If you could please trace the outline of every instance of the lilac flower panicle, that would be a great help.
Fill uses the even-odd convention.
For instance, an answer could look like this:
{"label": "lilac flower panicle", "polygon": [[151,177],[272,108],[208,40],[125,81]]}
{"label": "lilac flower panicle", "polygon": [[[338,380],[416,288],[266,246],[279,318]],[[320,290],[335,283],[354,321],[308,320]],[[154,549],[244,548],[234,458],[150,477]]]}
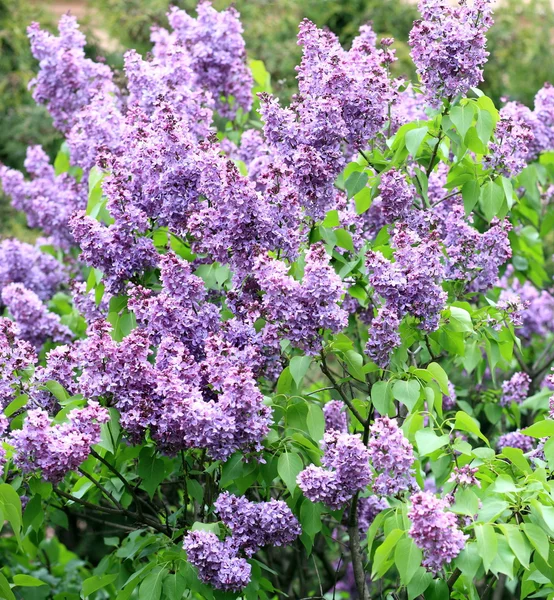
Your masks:
{"label": "lilac flower panicle", "polygon": [[307,498],[314,502],[321,501],[333,509],[338,509],[342,507],[353,497],[355,493],[364,489],[371,480],[371,472],[369,466],[369,455],[359,436],[340,432],[336,430],[331,430],[324,435],[324,455],[322,459],[322,467],[310,465],[298,474],[297,482]]}
{"label": "lilac flower panicle", "polygon": [[396,311],[389,309],[386,305],[379,309],[377,314],[371,322],[368,333],[368,340],[365,349],[367,356],[380,367],[384,369],[388,367],[390,360],[390,356],[393,350],[400,346],[401,342],[399,332],[400,320]]}
{"label": "lilac flower panicle", "polygon": [[475,476],[479,469],[478,467],[471,467],[470,465],[466,465],[461,467],[454,467],[449,479],[450,481],[462,486],[469,486],[474,485],[481,488],[481,483]]}
{"label": "lilac flower panicle", "polygon": [[509,117],[501,117],[500,121],[496,124],[495,135],[496,141],[489,142],[489,152],[483,158],[483,165],[496,171],[502,175],[509,178],[517,176],[523,169],[526,165],[526,159],[534,138],[532,131],[525,123],[519,122]]}
{"label": "lilac flower panicle", "polygon": [[533,438],[525,435],[519,431],[510,432],[502,435],[498,438],[496,445],[498,451],[501,452],[505,447],[509,447],[519,449],[525,452],[530,452],[533,448]]}
{"label": "lilac flower panicle", "polygon": [[365,536],[370,526],[378,514],[389,506],[386,499],[374,495],[366,497],[362,497],[358,499],[358,522],[361,535]]}
{"label": "lilac flower panicle", "polygon": [[380,204],[384,218],[390,223],[406,215],[415,197],[415,190],[413,186],[407,182],[406,177],[395,168],[382,172],[378,188],[380,195],[373,201]]}
{"label": "lilac flower panicle", "polygon": [[332,400],[323,405],[323,410],[325,421],[325,427],[326,431],[335,430],[339,431],[342,433],[348,433],[348,418],[345,405],[341,400]]}
{"label": "lilac flower panicle", "polygon": [[12,283],[3,288],[1,295],[2,301],[8,309],[18,326],[19,336],[32,344],[39,349],[47,339],[57,342],[65,343],[71,339],[73,334],[69,328],[61,323],[60,318],[57,314],[50,312],[37,295],[20,283]]}
{"label": "lilac flower panicle", "polygon": [[32,345],[18,336],[19,330],[16,323],[4,317],[0,317],[0,408],[4,408],[18,396],[28,391],[28,379],[25,375],[26,371],[31,370],[37,360],[36,351]]}
{"label": "lilac flower panicle", "polygon": [[420,0],[418,7],[422,18],[415,22],[409,37],[409,43],[412,49],[411,54],[428,99],[433,104],[438,105],[444,98],[453,99],[459,95],[465,95],[471,88],[479,85],[483,78],[483,68],[489,54],[486,50],[486,33],[492,24],[491,10],[489,0],[474,0],[473,5],[461,1],[458,6],[452,6],[444,0]]}
{"label": "lilac flower panicle", "polygon": [[98,443],[100,439],[100,424],[109,421],[109,412],[96,402],[90,401],[84,409],[72,409],[67,416],[67,422],[52,425],[47,413],[41,409],[29,410],[22,429],[12,431],[9,440],[15,450],[14,463],[25,472],[29,474],[39,469],[45,480],[55,483],[61,481],[67,472],[75,470],[88,457],[91,445]]}
{"label": "lilac flower panicle", "polygon": [[448,385],[448,395],[443,394],[442,401],[443,410],[452,410],[455,408],[457,399],[456,391],[454,386],[449,380]]}
{"label": "lilac flower panicle", "polygon": [[253,503],[242,497],[238,497],[224,491],[217,499],[215,503],[215,510],[223,522],[232,531],[232,543],[250,557],[261,548],[265,546],[285,546],[293,542],[302,531],[299,523],[285,502],[272,499],[268,502]]}
{"label": "lilac flower panicle", "polygon": [[370,463],[376,473],[372,484],[374,493],[383,496],[393,496],[414,486],[414,481],[412,465],[415,460],[412,447],[395,420],[385,416],[375,420],[370,429],[370,436],[368,444]]}
{"label": "lilac flower panicle", "polygon": [[437,574],[445,564],[449,564],[462,551],[469,536],[463,534],[457,525],[457,516],[453,513],[447,511],[448,505],[446,501],[436,497],[432,494],[422,491],[410,496],[411,506],[408,516],[412,523],[409,534],[423,553],[424,558],[422,564],[432,573]]}
{"label": "lilac flower panicle", "polygon": [[508,406],[513,403],[521,404],[527,397],[531,383],[531,378],[526,372],[517,372],[510,379],[502,384],[502,395],[500,401],[500,406]]}
{"label": "lilac flower panicle", "polygon": [[183,546],[187,554],[188,561],[198,569],[198,576],[203,583],[209,584],[218,589],[232,591],[240,591],[249,584],[251,576],[251,566],[245,559],[237,556],[235,548],[227,540],[223,542],[212,532],[201,530],[190,531],[185,537]]}

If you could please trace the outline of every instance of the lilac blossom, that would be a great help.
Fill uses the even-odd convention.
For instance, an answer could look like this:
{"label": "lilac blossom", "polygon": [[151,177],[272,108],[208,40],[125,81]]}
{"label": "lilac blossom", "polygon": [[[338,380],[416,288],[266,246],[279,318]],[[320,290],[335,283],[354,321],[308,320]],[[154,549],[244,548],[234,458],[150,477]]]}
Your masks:
{"label": "lilac blossom", "polygon": [[230,537],[222,543],[213,532],[201,530],[190,531],[185,537],[183,546],[186,552],[188,562],[197,568],[199,578],[203,583],[210,584],[218,589],[234,591],[240,591],[250,582],[251,572],[250,564],[243,558],[237,556],[236,549],[232,546]]}
{"label": "lilac blossom", "polygon": [[323,445],[324,453],[321,467],[310,465],[298,474],[297,482],[306,497],[313,502],[322,502],[335,510],[341,508],[353,497],[355,493],[362,490],[370,483],[371,473],[369,466],[369,455],[359,436],[340,432],[335,429],[325,433]]}
{"label": "lilac blossom", "polygon": [[285,502],[272,499],[268,502],[251,502],[243,497],[239,497],[224,491],[215,502],[215,511],[223,522],[232,532],[232,545],[238,548],[250,557],[261,548],[265,546],[285,546],[291,544],[300,535],[302,530],[298,521]]}
{"label": "lilac blossom", "polygon": [[449,481],[462,486],[469,486],[474,485],[478,487],[482,487],[480,482],[475,476],[479,469],[478,467],[472,467],[469,465],[465,465],[461,467],[455,466],[449,478]]}
{"label": "lilac blossom", "polygon": [[483,78],[483,68],[489,54],[486,50],[486,33],[492,24],[491,11],[488,0],[474,0],[472,5],[461,1],[458,6],[451,6],[444,0],[420,0],[418,7],[422,18],[415,22],[409,37],[409,42],[412,49],[411,54],[430,103],[437,105],[444,99],[452,100],[459,95],[465,95],[471,88],[479,85]]}
{"label": "lilac blossom", "polygon": [[364,497],[358,499],[358,522],[361,535],[366,536],[367,531],[377,515],[384,509],[389,508],[386,499],[373,495],[372,496]]}
{"label": "lilac blossom", "polygon": [[368,339],[365,350],[370,359],[380,367],[384,369],[388,367],[390,360],[390,356],[393,350],[400,346],[401,342],[399,332],[400,320],[397,313],[386,306],[380,307],[377,314],[372,321],[368,333]]}
{"label": "lilac blossom", "polygon": [[519,449],[525,452],[530,452],[533,448],[533,438],[529,437],[517,430],[517,431],[507,433],[500,436],[497,441],[496,446],[499,452],[504,448],[507,447]]}
{"label": "lilac blossom", "polygon": [[449,380],[448,385],[448,395],[443,394],[442,399],[442,404],[443,410],[452,410],[455,408],[457,399],[456,391],[454,386]]}
{"label": "lilac blossom", "polygon": [[376,474],[373,481],[373,491],[380,496],[392,496],[413,487],[414,481],[412,465],[415,460],[412,447],[395,420],[385,416],[376,419],[370,428],[370,436],[368,444],[368,448],[370,463]]}
{"label": "lilac blossom", "polygon": [[4,317],[0,317],[0,409],[4,408],[18,396],[28,391],[29,381],[25,373],[33,367],[37,359],[35,350],[30,343],[20,338],[18,326],[12,321]]}
{"label": "lilac blossom", "polygon": [[10,283],[20,283],[33,292],[43,301],[50,299],[65,281],[67,277],[60,262],[50,255],[43,252],[38,248],[14,239],[6,239],[0,243],[0,291]]}
{"label": "lilac blossom", "polygon": [[511,378],[502,384],[502,395],[500,401],[500,406],[508,406],[513,403],[517,404],[521,404],[527,397],[531,383],[531,378],[526,372],[519,372],[514,374]]}
{"label": "lilac blossom", "polygon": [[15,449],[14,463],[25,472],[30,473],[40,470],[43,478],[53,483],[60,482],[68,471],[76,470],[89,455],[90,446],[100,442],[100,424],[109,421],[109,411],[91,400],[85,408],[72,410],[68,413],[66,422],[53,425],[45,411],[41,409],[29,410],[22,429],[12,431],[9,440]]}
{"label": "lilac blossom", "polygon": [[457,525],[457,517],[454,513],[447,511],[448,505],[446,501],[426,492],[418,492],[410,497],[411,506],[408,516],[412,523],[409,534],[423,552],[424,558],[422,564],[432,573],[437,574],[445,564],[449,564],[462,550],[469,536],[463,534]]}
{"label": "lilac blossom", "polygon": [[331,400],[324,405],[323,410],[325,421],[325,427],[326,431],[336,430],[344,433],[348,433],[348,418],[345,405],[341,400]]}
{"label": "lilac blossom", "polygon": [[19,283],[12,283],[3,288],[1,296],[2,301],[8,309],[18,326],[18,336],[27,341],[37,348],[41,347],[46,340],[50,339],[54,342],[68,342],[72,337],[72,332],[68,327],[62,324],[58,315],[49,311],[36,294]]}
{"label": "lilac blossom", "polygon": [[509,117],[502,117],[496,125],[495,134],[495,141],[489,142],[488,148],[489,152],[483,158],[483,164],[485,168],[490,168],[506,177],[514,177],[518,175],[526,165],[526,158],[529,151],[528,149],[533,140],[533,134],[531,130],[525,123],[519,122]]}

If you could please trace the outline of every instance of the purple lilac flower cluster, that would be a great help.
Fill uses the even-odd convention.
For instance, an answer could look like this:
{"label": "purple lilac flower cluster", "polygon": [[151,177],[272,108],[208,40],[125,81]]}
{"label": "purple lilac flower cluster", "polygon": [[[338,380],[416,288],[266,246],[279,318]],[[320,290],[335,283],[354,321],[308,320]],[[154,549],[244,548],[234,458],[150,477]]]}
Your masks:
{"label": "purple lilac flower cluster", "polygon": [[520,404],[525,400],[528,394],[531,383],[531,378],[526,372],[519,372],[514,374],[511,378],[502,384],[502,395],[500,401],[500,406],[508,406],[513,403]]}
{"label": "purple lilac flower cluster", "polygon": [[460,95],[465,95],[471,88],[479,85],[483,78],[483,68],[489,54],[486,50],[486,32],[493,23],[489,0],[474,0],[473,5],[461,1],[458,6],[452,6],[444,0],[420,0],[419,8],[422,18],[415,22],[408,41],[412,49],[411,54],[426,92],[428,100],[437,106],[445,98],[451,100]]}
{"label": "purple lilac flower cluster", "polygon": [[412,466],[415,459],[411,445],[394,419],[385,416],[379,418],[371,425],[368,446],[370,463],[376,474],[373,480],[372,487],[375,494],[382,496],[392,496],[413,487],[415,483]]}
{"label": "purple lilac flower cluster", "polygon": [[401,339],[398,331],[400,324],[400,320],[397,312],[385,305],[381,307],[375,317],[371,322],[368,333],[368,339],[365,350],[370,359],[383,369],[387,368],[389,364],[391,352],[401,344]]}
{"label": "purple lilac flower cluster", "polygon": [[489,153],[483,157],[483,165],[487,168],[492,169],[506,177],[514,177],[518,175],[526,165],[526,159],[532,142],[534,138],[532,131],[528,125],[521,121],[516,120],[510,117],[502,117],[496,126],[495,133],[496,141],[489,142]]}
{"label": "purple lilac flower cluster", "polygon": [[17,326],[13,321],[0,316],[0,408],[5,408],[9,403],[28,389],[28,380],[25,376],[25,371],[34,365],[37,357],[33,347],[30,343],[19,338],[19,331]]}
{"label": "purple lilac flower cluster", "polygon": [[465,465],[461,467],[454,467],[452,472],[449,478],[449,481],[462,486],[469,486],[474,485],[481,488],[481,483],[475,476],[479,469],[478,467],[472,467],[469,465]]}
{"label": "purple lilac flower cluster", "polygon": [[447,511],[448,503],[444,500],[436,497],[430,493],[422,491],[410,496],[411,506],[408,516],[412,523],[409,534],[423,553],[424,557],[422,565],[435,574],[439,572],[445,564],[449,564],[463,549],[469,536],[463,534],[457,525],[457,516],[453,513]]}
{"label": "purple lilac flower cluster", "polygon": [[331,400],[324,405],[323,410],[325,421],[325,430],[328,431],[335,430],[344,433],[348,433],[348,417],[346,412],[346,408],[343,402],[339,400]]}
{"label": "purple lilac flower cluster", "polygon": [[457,396],[455,388],[453,384],[449,380],[448,385],[448,395],[443,394],[442,400],[443,410],[453,410],[456,405]]}
{"label": "purple lilac flower cluster", "polygon": [[510,432],[502,435],[498,438],[496,445],[498,451],[501,452],[503,448],[507,447],[519,449],[525,452],[530,452],[533,448],[533,438],[525,435],[519,431]]}
{"label": "purple lilac flower cluster", "polygon": [[421,326],[425,331],[433,331],[437,329],[441,311],[446,303],[446,295],[440,286],[444,275],[444,269],[441,263],[442,252],[437,239],[432,234],[426,237],[420,236],[404,224],[397,224],[393,235],[392,244],[396,250],[394,256],[396,262],[391,262],[378,252],[372,251],[368,252],[366,261],[369,275],[369,281],[376,293],[385,300],[387,308],[396,312],[399,318],[408,314],[420,320]]}
{"label": "purple lilac flower cluster", "polygon": [[362,490],[370,483],[371,475],[369,464],[369,452],[358,435],[353,435],[335,430],[331,430],[324,435],[322,467],[310,465],[298,474],[297,481],[298,485],[308,499],[314,502],[322,502],[333,509],[340,509],[353,497],[355,493]]}
{"label": "purple lilac flower cluster", "polygon": [[282,108],[276,99],[267,95],[263,96],[261,111],[266,139],[272,154],[289,165],[294,165],[293,182],[300,192],[301,202],[310,217],[322,219],[328,210],[335,208],[337,197],[334,181],[347,162],[342,145],[347,142],[350,151],[354,152],[361,148],[380,131],[385,123],[388,105],[395,95],[382,63],[386,57],[375,46],[375,36],[369,26],[364,26],[353,42],[349,53],[343,50],[337,37],[330,32],[321,30],[308,20],[301,22],[298,43],[303,47],[303,58],[298,70],[299,93],[289,108]]}
{"label": "purple lilac flower cluster", "polygon": [[47,412],[41,409],[29,410],[22,429],[12,431],[8,440],[14,447],[14,463],[25,472],[30,473],[40,470],[43,478],[53,483],[61,481],[67,472],[74,470],[88,457],[91,445],[98,443],[100,439],[100,424],[109,421],[109,412],[96,402],[90,401],[84,409],[72,409],[67,416],[68,422],[52,425]]}

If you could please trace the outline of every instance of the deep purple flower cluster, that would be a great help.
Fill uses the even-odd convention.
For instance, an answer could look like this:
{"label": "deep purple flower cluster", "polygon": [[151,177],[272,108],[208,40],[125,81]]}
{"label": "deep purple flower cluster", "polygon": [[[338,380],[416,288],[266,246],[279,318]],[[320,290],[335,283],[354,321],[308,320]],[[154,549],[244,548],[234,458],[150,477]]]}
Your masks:
{"label": "deep purple flower cluster", "polygon": [[201,581],[218,589],[234,591],[240,591],[249,584],[251,575],[251,566],[245,559],[237,556],[236,549],[232,546],[230,538],[222,542],[212,531],[196,530],[188,533],[184,539],[184,548],[187,553],[187,561],[198,569],[198,575]]}
{"label": "deep purple flower cluster", "polygon": [[387,106],[393,99],[394,93],[382,63],[385,57],[375,47],[375,36],[369,26],[364,26],[353,42],[349,53],[343,50],[337,37],[330,32],[320,30],[307,19],[300,24],[298,42],[303,48],[303,58],[298,70],[299,94],[289,108],[282,108],[275,98],[263,96],[261,111],[266,139],[272,153],[287,164],[295,166],[292,175],[294,184],[300,191],[301,202],[310,217],[322,219],[328,210],[335,208],[338,194],[333,182],[346,163],[343,147],[345,141],[352,153],[360,149],[381,130],[386,120]]}
{"label": "deep purple flower cluster", "polygon": [[513,403],[517,404],[521,404],[527,397],[531,383],[531,378],[526,372],[519,372],[514,374],[511,378],[502,384],[502,395],[500,401],[500,406],[508,406]]}
{"label": "deep purple flower cluster", "polygon": [[43,252],[38,248],[14,239],[8,239],[0,242],[0,291],[10,283],[20,283],[33,292],[43,301],[47,300],[52,297],[66,279],[61,263],[52,256]]}
{"label": "deep purple flower cluster", "polygon": [[439,104],[444,99],[452,100],[459,95],[465,95],[471,88],[479,85],[483,78],[483,67],[489,54],[486,50],[486,32],[492,24],[491,11],[488,0],[474,0],[472,7],[465,1],[454,7],[444,0],[420,0],[419,9],[422,19],[415,22],[408,41],[412,49],[411,54],[417,69],[418,74],[425,88],[428,100],[433,104]]}
{"label": "deep purple flower cluster", "polygon": [[514,177],[518,175],[526,165],[526,160],[530,146],[534,138],[532,131],[524,122],[516,120],[510,117],[502,117],[496,126],[495,133],[496,140],[489,142],[489,153],[483,157],[483,165],[506,177]]}
{"label": "deep purple flower cluster", "polygon": [[15,450],[14,463],[25,472],[30,473],[40,469],[43,479],[55,483],[61,481],[67,472],[77,469],[90,453],[90,446],[100,442],[100,424],[109,421],[109,412],[96,402],[90,401],[84,409],[72,409],[68,414],[68,422],[52,425],[47,412],[41,409],[29,410],[22,429],[12,431],[9,440]]}
{"label": "deep purple flower cluster", "polygon": [[285,263],[263,255],[257,258],[254,270],[254,276],[264,293],[263,302],[263,316],[269,321],[263,333],[268,340],[276,336],[288,338],[293,344],[309,353],[316,353],[321,347],[320,329],[328,329],[335,333],[341,330],[347,323],[347,313],[338,305],[345,290],[340,278],[329,264],[325,249],[322,244],[312,245],[306,256],[304,275],[301,283],[288,275]]}
{"label": "deep purple flower cluster", "polygon": [[437,329],[441,311],[446,303],[446,295],[440,285],[444,276],[444,269],[441,263],[442,252],[439,244],[433,234],[421,238],[415,231],[408,229],[405,224],[400,224],[395,227],[392,243],[396,250],[394,256],[395,262],[388,261],[381,253],[373,251],[368,252],[366,261],[369,275],[369,281],[375,292],[385,300],[388,309],[397,313],[399,319],[407,314],[419,319],[423,330],[430,331]]}
{"label": "deep purple flower cluster", "polygon": [[215,511],[220,517],[222,521],[232,532],[230,544],[250,557],[254,555],[259,549],[265,546],[285,546],[291,544],[302,531],[298,521],[285,502],[272,499],[268,502],[250,502],[244,497],[239,497],[224,491],[215,502]]}
{"label": "deep purple flower cluster", "polygon": [[6,306],[17,324],[19,337],[29,342],[38,349],[48,339],[57,342],[65,343],[72,338],[72,332],[68,327],[62,324],[58,315],[49,311],[46,306],[34,292],[28,289],[21,283],[12,283],[3,288],[1,295],[2,303]]}
{"label": "deep purple flower cluster", "polygon": [[358,499],[358,521],[360,532],[364,536],[367,532],[367,531],[377,515],[384,509],[389,508],[386,499],[373,495],[372,496],[364,497]]}
{"label": "deep purple flower cluster", "polygon": [[385,416],[375,420],[370,429],[370,436],[368,444],[370,463],[376,473],[372,485],[374,493],[383,496],[392,496],[411,488],[414,484],[412,464],[415,460],[412,447],[395,420]]}
{"label": "deep purple flower cluster", "polygon": [[379,192],[379,196],[374,199],[372,207],[378,206],[383,216],[386,223],[391,223],[405,216],[409,210],[415,197],[415,189],[412,184],[407,181],[405,175],[396,169],[392,168],[382,173],[378,187]]}
{"label": "deep purple flower cluster", "polygon": [[530,452],[533,448],[533,438],[525,435],[518,430],[518,431],[511,432],[501,435],[497,441],[496,445],[499,452],[504,448],[507,447],[519,449],[525,452]]}
{"label": "deep purple flower cluster", "polygon": [[334,509],[342,508],[357,492],[363,490],[369,483],[371,479],[371,473],[369,465],[369,452],[358,435],[353,435],[335,430],[325,433],[323,446],[324,454],[321,467],[310,465],[298,474],[297,481],[298,485],[308,499],[314,502],[322,502]]}
{"label": "deep purple flower cluster", "polygon": [[457,517],[454,513],[445,511],[449,507],[446,501],[426,492],[422,491],[410,496],[411,506],[408,516],[412,523],[409,534],[423,553],[424,557],[422,565],[435,574],[439,572],[445,564],[449,564],[463,549],[468,536],[463,534],[457,525]]}

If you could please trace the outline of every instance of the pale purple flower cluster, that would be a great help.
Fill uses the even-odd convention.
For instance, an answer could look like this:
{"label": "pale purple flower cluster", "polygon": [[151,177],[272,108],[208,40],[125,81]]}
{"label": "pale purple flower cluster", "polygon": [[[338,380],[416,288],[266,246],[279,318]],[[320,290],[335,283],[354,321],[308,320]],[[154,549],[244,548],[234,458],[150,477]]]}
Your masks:
{"label": "pale purple flower cluster", "polygon": [[400,320],[396,311],[391,309],[386,306],[382,306],[372,321],[368,333],[369,337],[365,349],[365,351],[369,358],[380,367],[384,369],[389,366],[391,352],[401,344],[399,332]]}
{"label": "pale purple flower cluster", "polygon": [[251,502],[244,497],[239,497],[224,491],[214,503],[215,511],[232,533],[230,544],[250,557],[254,555],[259,549],[265,546],[285,546],[291,544],[302,532],[299,522],[285,502],[272,499],[268,502]]}
{"label": "pale purple flower cluster", "polygon": [[481,483],[475,476],[479,469],[478,467],[472,467],[468,464],[461,467],[455,466],[449,478],[449,481],[462,486],[469,486],[474,485],[481,488]]}
{"label": "pale purple flower cluster", "polygon": [[499,452],[504,448],[507,447],[519,449],[525,452],[530,452],[533,448],[533,438],[525,435],[519,431],[510,432],[500,436],[497,441],[496,446]]}
{"label": "pale purple flower cluster", "polygon": [[8,309],[18,327],[18,337],[30,342],[35,348],[40,348],[47,339],[63,343],[69,341],[72,337],[72,332],[68,327],[62,324],[58,315],[49,311],[46,306],[34,292],[28,289],[22,283],[12,283],[3,288],[1,295],[2,302]]}
{"label": "pale purple flower cluster", "polygon": [[96,402],[90,401],[84,409],[72,409],[67,416],[68,421],[53,425],[46,411],[39,409],[29,410],[22,429],[12,431],[9,440],[15,450],[14,463],[25,472],[30,473],[40,470],[43,478],[53,483],[60,482],[68,471],[76,470],[90,453],[90,446],[100,442],[100,424],[109,421],[109,412]]}
{"label": "pale purple flower cluster", "polygon": [[287,338],[296,346],[311,354],[317,352],[321,346],[320,329],[328,329],[335,333],[341,330],[347,323],[347,313],[338,305],[345,290],[341,280],[329,263],[323,243],[311,246],[305,258],[305,268],[302,283],[288,275],[285,263],[263,255],[257,258],[254,269],[254,276],[264,293],[262,311],[268,322],[264,330],[264,334],[268,340],[277,335]]}
{"label": "pale purple flower cluster", "polygon": [[378,252],[369,251],[366,260],[369,276],[369,282],[377,294],[385,300],[387,308],[397,313],[400,319],[407,314],[419,319],[422,328],[427,331],[437,330],[441,313],[446,301],[446,295],[440,286],[444,275],[444,269],[441,263],[442,252],[438,242],[433,233],[426,237],[419,236],[415,231],[408,229],[405,224],[397,224],[393,235],[392,244],[396,250],[394,256],[395,262],[391,262]]}
{"label": "pale purple flower cluster", "polygon": [[513,403],[517,404],[521,404],[527,397],[531,383],[531,378],[526,372],[517,372],[508,380],[502,384],[502,393],[500,401],[500,406],[508,406]]}
{"label": "pale purple flower cluster", "polygon": [[333,509],[340,509],[358,492],[362,490],[371,482],[371,471],[369,465],[369,452],[358,435],[353,435],[334,430],[325,433],[323,446],[324,454],[321,467],[310,465],[298,474],[297,481],[298,485],[308,499],[314,502],[322,502]]}
{"label": "pale purple flower cluster", "polygon": [[523,169],[526,165],[526,160],[528,153],[528,149],[534,138],[532,131],[524,122],[516,120],[510,117],[502,117],[496,125],[495,134],[495,141],[489,142],[488,147],[489,153],[483,157],[483,167],[492,169],[498,173],[508,178],[517,176]]}
{"label": "pale purple flower cluster", "polygon": [[447,217],[443,225],[442,235],[447,254],[446,269],[446,278],[465,282],[467,290],[473,292],[485,292],[498,282],[499,269],[512,255],[508,234],[513,228],[508,220],[492,219],[490,228],[482,234],[465,219],[463,207],[459,203],[451,206]]}
{"label": "pale purple flower cluster", "polygon": [[33,292],[43,301],[50,299],[65,281],[67,277],[63,270],[61,263],[52,256],[43,252],[38,248],[14,239],[6,239],[0,243],[0,291],[10,283],[20,283]]}
{"label": "pale purple flower cluster", "polygon": [[63,14],[58,25],[59,38],[41,29],[38,23],[33,23],[28,29],[32,53],[39,62],[40,70],[37,76],[29,85],[33,88],[33,97],[38,104],[45,104],[53,118],[55,127],[65,134],[69,132],[79,111],[90,104],[91,100],[98,94],[115,94],[117,89],[112,80],[112,73],[107,65],[96,63],[85,57],[84,48],[86,41],[85,37],[80,31],[75,17]]}
{"label": "pale purple flower cluster", "polygon": [[323,410],[325,421],[325,427],[326,431],[335,430],[344,433],[348,433],[348,417],[346,412],[346,408],[343,402],[339,400],[331,400],[324,405]]}
{"label": "pale purple flower cluster", "polygon": [[448,385],[448,395],[443,394],[442,401],[443,410],[452,410],[456,407],[457,396],[455,388],[453,384],[449,380]]}
{"label": "pale purple flower cluster", "polygon": [[367,532],[367,531],[377,515],[384,509],[389,508],[386,499],[373,495],[372,496],[364,497],[358,499],[358,521],[360,532],[364,536]]}
{"label": "pale purple flower cluster", "polygon": [[322,219],[328,210],[334,208],[337,200],[337,192],[334,181],[346,163],[343,146],[346,141],[350,152],[356,152],[377,135],[385,123],[388,105],[395,96],[382,63],[385,57],[375,47],[375,36],[369,26],[364,26],[353,42],[349,53],[343,50],[337,37],[330,32],[321,30],[308,20],[303,20],[297,41],[303,48],[303,58],[298,70],[299,93],[289,108],[282,108],[276,99],[266,95],[262,97],[261,111],[266,139],[272,153],[289,165],[294,165],[293,180],[300,193],[301,201],[308,215],[316,219]]}
{"label": "pale purple flower cluster", "polygon": [[26,213],[28,226],[39,228],[46,234],[51,237],[54,245],[66,250],[75,244],[68,226],[69,219],[75,210],[85,209],[87,201],[86,185],[77,182],[68,172],[56,176],[54,168],[49,162],[49,158],[40,146],[28,147],[25,167],[31,178],[26,180],[21,172],[0,165],[0,179],[2,183],[4,192],[11,197],[13,208]]}
{"label": "pale purple flower cluster", "polygon": [[371,426],[368,447],[370,463],[376,473],[372,485],[374,493],[383,496],[393,496],[405,490],[412,488],[414,483],[412,464],[415,460],[412,447],[395,420],[386,416],[377,418]]}
{"label": "pale purple flower cluster", "polygon": [[242,36],[243,29],[239,19],[239,13],[232,7],[220,12],[212,8],[211,2],[203,1],[197,7],[198,18],[194,19],[184,11],[173,8],[168,15],[169,22],[174,31],[171,35],[175,38],[176,43],[183,46],[187,52],[191,68],[195,75],[195,83],[198,88],[206,88],[213,96],[215,107],[222,116],[233,119],[239,107],[246,112],[250,111],[252,100],[251,89],[254,81],[246,63],[246,53],[244,40]]}
{"label": "pale purple flower cluster", "polygon": [[251,575],[251,566],[244,558],[237,556],[236,549],[232,546],[230,538],[222,542],[213,532],[201,530],[190,531],[185,537],[183,546],[187,554],[187,561],[198,569],[198,575],[201,581],[218,589],[233,591],[240,591],[249,584]]}
{"label": "pale purple flower cluster", "polygon": [[508,303],[517,297],[522,307],[519,316],[521,322],[518,331],[518,336],[528,339],[533,335],[544,336],[552,331],[554,320],[554,297],[548,290],[539,290],[528,280],[521,283],[517,277],[513,277],[515,269],[509,264],[504,275],[498,285],[504,289],[500,293],[498,305],[504,302]]}
{"label": "pale purple flower cluster", "polygon": [[452,100],[459,95],[465,95],[471,88],[479,85],[483,78],[483,68],[489,54],[486,50],[486,32],[493,23],[489,4],[491,0],[476,0],[470,5],[464,1],[453,7],[445,0],[420,0],[419,9],[422,19],[415,22],[408,41],[412,49],[411,54],[417,69],[418,74],[425,88],[428,100],[434,104],[439,104],[444,98]]}
{"label": "pale purple flower cluster", "polygon": [[374,199],[372,207],[378,206],[383,216],[386,223],[391,223],[405,216],[409,210],[415,197],[416,191],[412,184],[407,181],[405,175],[396,169],[392,168],[382,173],[380,177],[380,181],[378,186],[379,196]]}
{"label": "pale purple flower cluster", "polygon": [[408,516],[412,523],[409,534],[423,552],[424,558],[422,564],[432,573],[437,574],[445,564],[449,564],[463,549],[469,536],[463,534],[457,524],[457,516],[453,513],[447,511],[448,504],[445,500],[438,498],[427,492],[422,491],[410,496],[411,506]]}
{"label": "pale purple flower cluster", "polygon": [[0,408],[2,409],[18,396],[26,391],[28,387],[28,382],[24,372],[34,365],[37,358],[33,346],[26,341],[19,338],[19,333],[16,323],[4,317],[0,317]]}

